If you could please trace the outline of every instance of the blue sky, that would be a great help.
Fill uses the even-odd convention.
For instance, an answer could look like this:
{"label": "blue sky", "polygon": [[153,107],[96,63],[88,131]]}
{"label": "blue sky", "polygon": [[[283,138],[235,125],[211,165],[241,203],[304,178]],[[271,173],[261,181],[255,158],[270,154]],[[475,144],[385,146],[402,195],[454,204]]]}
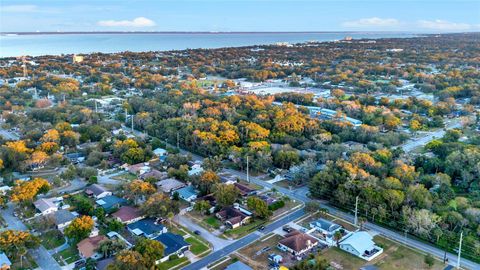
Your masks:
{"label": "blue sky", "polygon": [[313,0],[307,1],[295,0],[129,0],[0,0],[0,32],[31,31],[383,31],[442,32],[480,31],[480,1],[476,0],[441,1],[429,0],[372,0],[368,1],[354,0]]}

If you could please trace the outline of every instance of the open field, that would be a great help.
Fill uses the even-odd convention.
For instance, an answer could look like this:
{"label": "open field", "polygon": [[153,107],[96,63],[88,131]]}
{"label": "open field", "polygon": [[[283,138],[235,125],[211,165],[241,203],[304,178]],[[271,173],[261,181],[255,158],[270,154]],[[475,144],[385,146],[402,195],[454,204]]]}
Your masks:
{"label": "open field", "polygon": [[255,269],[268,269],[268,263],[269,265],[268,256],[269,254],[274,253],[284,255],[278,250],[276,248],[278,241],[282,239],[282,237],[276,234],[271,234],[237,251],[237,255],[244,261]]}

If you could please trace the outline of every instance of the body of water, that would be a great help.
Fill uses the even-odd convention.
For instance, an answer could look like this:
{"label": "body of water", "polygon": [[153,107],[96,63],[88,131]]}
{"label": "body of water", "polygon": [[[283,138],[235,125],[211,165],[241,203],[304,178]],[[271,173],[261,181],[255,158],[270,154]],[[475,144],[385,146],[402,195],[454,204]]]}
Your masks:
{"label": "body of water", "polygon": [[0,57],[28,55],[34,56],[100,52],[109,53],[128,51],[138,52],[145,51],[156,51],[179,50],[191,48],[213,48],[271,44],[279,42],[297,43],[311,41],[330,41],[343,39],[347,36],[357,39],[362,38],[377,38],[410,37],[414,35],[406,33],[379,33],[365,33],[361,32],[347,33],[322,32],[324,33],[134,33],[113,33],[85,34],[35,34],[13,35],[0,35]]}

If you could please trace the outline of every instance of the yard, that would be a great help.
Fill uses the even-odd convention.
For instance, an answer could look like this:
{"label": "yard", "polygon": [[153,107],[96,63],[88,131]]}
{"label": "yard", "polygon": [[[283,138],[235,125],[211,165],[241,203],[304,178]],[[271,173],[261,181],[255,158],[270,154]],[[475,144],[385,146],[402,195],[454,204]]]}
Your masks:
{"label": "yard", "polygon": [[229,238],[237,239],[246,235],[251,232],[255,230],[260,226],[268,222],[268,220],[265,220],[257,219],[245,225],[238,227],[234,229],[226,230],[224,233],[225,236]]}
{"label": "yard", "polygon": [[444,268],[444,265],[439,261],[435,261],[435,263],[432,267],[428,267],[424,262],[425,255],[379,236],[375,236],[374,241],[380,246],[384,247],[384,252],[380,256],[369,262],[363,260],[335,247],[327,249],[322,252],[322,256],[333,266],[338,269],[358,269],[362,266],[372,264],[376,266],[380,269],[387,270],[396,269],[394,270],[424,269],[430,269],[439,270]]}
{"label": "yard", "polygon": [[65,243],[65,241],[64,237],[60,231],[56,230],[51,230],[44,233],[42,233],[40,237],[41,243],[47,250],[50,250],[60,246]]}
{"label": "yard", "polygon": [[117,176],[110,177],[115,180],[126,181],[130,181],[134,180],[138,178],[136,175],[129,172],[124,172],[126,173],[115,175]]}
{"label": "yard", "polygon": [[72,246],[60,252],[53,255],[53,256],[57,261],[61,265],[69,264],[75,262],[80,259],[80,257],[77,250],[75,246]]}
{"label": "yard", "polygon": [[205,244],[199,240],[196,237],[192,236],[191,236],[187,238],[184,240],[190,244],[191,244],[190,250],[193,254],[198,255],[199,255],[209,250],[209,249],[208,245]]}
{"label": "yard", "polygon": [[22,260],[21,261],[19,257],[17,260],[13,261],[12,262],[11,269],[34,269],[38,268],[38,266],[35,261],[33,257],[29,254],[28,254],[22,258]]}
{"label": "yard", "polygon": [[168,270],[174,268],[172,267],[179,268],[180,268],[180,266],[186,265],[189,263],[188,258],[184,257],[180,258],[178,258],[161,263],[157,265],[157,269],[162,270]]}
{"label": "yard", "polygon": [[285,254],[276,248],[277,244],[283,238],[276,234],[270,234],[259,240],[237,251],[238,257],[244,261],[255,269],[268,269],[269,262],[268,257],[269,254],[274,253],[284,256]]}

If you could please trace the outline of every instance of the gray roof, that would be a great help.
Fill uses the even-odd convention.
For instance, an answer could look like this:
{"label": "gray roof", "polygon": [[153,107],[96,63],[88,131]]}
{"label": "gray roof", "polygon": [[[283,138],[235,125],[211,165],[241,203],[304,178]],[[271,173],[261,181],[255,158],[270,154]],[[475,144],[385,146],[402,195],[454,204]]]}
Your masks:
{"label": "gray roof", "polygon": [[104,188],[104,187],[97,184],[92,184],[91,186],[87,187],[87,190],[90,190],[93,194],[97,196],[98,195],[102,194],[103,192],[107,192],[106,188]]}
{"label": "gray roof", "polygon": [[361,254],[362,254],[367,250],[371,250],[374,248],[375,244],[372,239],[372,236],[368,233],[364,231],[359,231],[353,233],[339,244],[342,245],[350,245]]}
{"label": "gray roof", "polygon": [[55,220],[55,224],[58,225],[66,223],[71,221],[77,217],[72,213],[69,211],[62,209],[52,213],[52,214]]}
{"label": "gray roof", "polygon": [[163,192],[167,192],[167,193],[173,190],[175,190],[184,187],[185,185],[184,183],[177,180],[173,178],[169,178],[169,179],[162,180],[157,182],[156,184],[158,188],[162,189]]}
{"label": "gray roof", "polygon": [[51,208],[57,208],[57,206],[53,203],[51,199],[47,199],[41,198],[34,202],[34,206],[40,211],[43,212]]}
{"label": "gray roof", "polygon": [[341,228],[341,226],[335,223],[325,219],[321,218],[313,222],[312,223],[312,224],[323,229],[324,230],[331,232],[332,232],[340,228]]}

